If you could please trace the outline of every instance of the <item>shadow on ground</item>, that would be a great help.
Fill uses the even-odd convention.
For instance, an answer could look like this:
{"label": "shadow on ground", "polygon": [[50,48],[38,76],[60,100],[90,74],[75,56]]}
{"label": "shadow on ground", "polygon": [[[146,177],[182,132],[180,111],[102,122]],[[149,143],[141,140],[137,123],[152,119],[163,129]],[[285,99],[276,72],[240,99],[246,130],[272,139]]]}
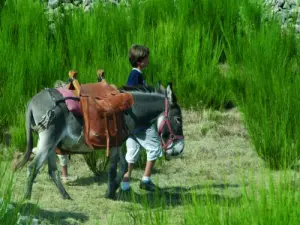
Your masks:
{"label": "shadow on ground", "polygon": [[[242,193],[237,189],[241,187],[236,184],[212,184],[210,185],[197,185],[190,187],[173,187],[161,188],[155,192],[144,192],[138,193],[132,190],[125,192],[120,190],[118,193],[117,200],[130,202],[137,203],[153,208],[165,206],[174,206],[183,205],[186,203],[197,202],[201,204],[217,204],[226,206],[235,205],[239,205],[242,198]],[[206,191],[200,191],[205,189]]]}
{"label": "shadow on ground", "polygon": [[104,183],[107,183],[107,173],[102,172],[104,173],[98,176],[81,177],[76,180],[77,181],[72,182],[72,185],[70,186],[89,186],[95,183],[98,183],[96,184],[100,185]]}
{"label": "shadow on ground", "polygon": [[69,211],[60,211],[56,212],[39,208],[36,204],[30,203],[24,203],[18,206],[22,215],[31,215],[37,218],[47,224],[57,224],[64,225],[71,224],[66,220],[72,219],[78,221],[82,223],[88,220],[88,216],[82,213],[75,212]]}
{"label": "shadow on ground", "polygon": [[[99,184],[97,185],[107,184],[108,180],[108,176],[107,172],[103,172],[101,175],[95,176],[91,176],[78,178],[78,179],[70,184],[70,186],[89,186],[95,183]],[[135,178],[131,178],[131,181],[139,181],[140,179]]]}

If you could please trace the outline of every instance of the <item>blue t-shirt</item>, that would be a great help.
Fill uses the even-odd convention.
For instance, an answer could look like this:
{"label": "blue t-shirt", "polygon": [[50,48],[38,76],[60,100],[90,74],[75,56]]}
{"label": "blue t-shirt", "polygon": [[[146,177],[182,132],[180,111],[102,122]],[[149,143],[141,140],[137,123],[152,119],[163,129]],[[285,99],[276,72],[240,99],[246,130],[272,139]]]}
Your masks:
{"label": "blue t-shirt", "polygon": [[129,75],[126,85],[129,86],[145,85],[146,83],[144,78],[143,77],[142,73],[136,69],[132,69],[132,70]]}

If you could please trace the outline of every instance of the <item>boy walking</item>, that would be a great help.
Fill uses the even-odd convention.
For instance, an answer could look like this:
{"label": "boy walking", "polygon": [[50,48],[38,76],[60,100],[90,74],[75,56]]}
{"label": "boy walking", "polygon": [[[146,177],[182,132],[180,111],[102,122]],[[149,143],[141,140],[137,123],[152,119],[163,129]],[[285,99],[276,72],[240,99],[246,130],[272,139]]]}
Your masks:
{"label": "boy walking", "polygon": [[[137,133],[131,134],[128,138],[126,142],[127,151],[125,157],[128,164],[128,171],[124,176],[121,185],[121,189],[124,191],[130,191],[130,179],[133,168],[138,158],[141,146],[146,149],[147,157],[147,162],[145,167],[144,174],[140,182],[140,188],[146,190],[151,191],[155,191],[159,188],[151,181],[151,177],[152,169],[155,163],[156,159],[162,155],[160,140],[156,131],[155,124],[151,125],[151,126],[141,133]],[[149,62],[149,55],[150,53],[148,48],[144,46],[140,45],[132,45],[129,51],[129,60],[133,68],[130,73],[127,82],[127,86],[137,86],[142,85],[146,86],[146,83],[142,73],[143,69],[147,67]]]}

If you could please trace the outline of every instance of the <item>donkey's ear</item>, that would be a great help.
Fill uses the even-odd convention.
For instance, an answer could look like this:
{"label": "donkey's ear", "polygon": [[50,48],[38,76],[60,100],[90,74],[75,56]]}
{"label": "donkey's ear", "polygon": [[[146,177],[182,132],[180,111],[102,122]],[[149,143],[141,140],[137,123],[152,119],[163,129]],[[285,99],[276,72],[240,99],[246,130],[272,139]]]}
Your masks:
{"label": "donkey's ear", "polygon": [[171,104],[175,104],[177,103],[177,99],[174,93],[173,94],[172,83],[169,83],[167,86],[166,90],[165,94],[166,92],[166,96]]}
{"label": "donkey's ear", "polygon": [[166,91],[162,84],[161,85],[161,81],[159,81],[157,85],[157,92],[160,93],[165,93]]}

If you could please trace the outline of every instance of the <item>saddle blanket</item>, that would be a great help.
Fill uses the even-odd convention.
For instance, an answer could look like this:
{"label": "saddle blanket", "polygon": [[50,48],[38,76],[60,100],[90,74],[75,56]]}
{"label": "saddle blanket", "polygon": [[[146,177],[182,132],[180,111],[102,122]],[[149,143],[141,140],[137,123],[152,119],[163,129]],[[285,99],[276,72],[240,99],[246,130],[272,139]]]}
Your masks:
{"label": "saddle blanket", "polygon": [[[75,115],[82,116],[82,112],[80,104],[80,102],[76,100],[70,99],[68,99],[64,102],[66,102],[66,105],[69,111],[75,114]],[[76,97],[71,90],[65,88],[60,87],[58,88],[55,89],[65,98],[70,97]]]}

